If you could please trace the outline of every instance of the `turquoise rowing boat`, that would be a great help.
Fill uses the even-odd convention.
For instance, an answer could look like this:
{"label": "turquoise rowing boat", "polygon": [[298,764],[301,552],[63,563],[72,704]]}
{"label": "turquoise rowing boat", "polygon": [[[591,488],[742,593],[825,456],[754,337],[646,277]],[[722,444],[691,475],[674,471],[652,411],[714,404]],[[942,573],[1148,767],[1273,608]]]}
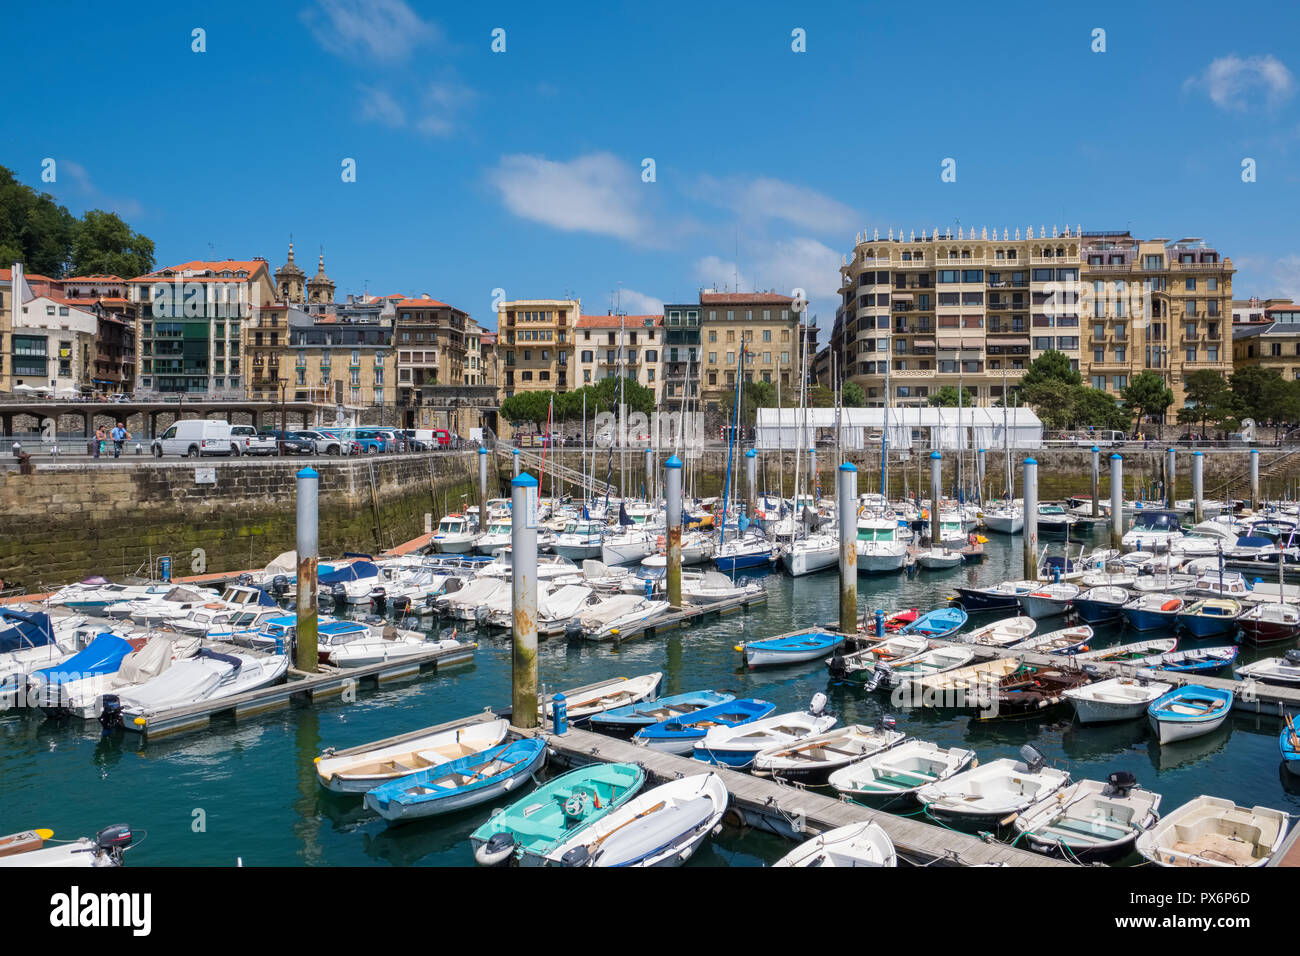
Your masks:
{"label": "turquoise rowing boat", "polygon": [[644,784],[646,771],[636,764],[617,763],[586,766],[557,777],[505,809],[497,811],[471,835],[476,861],[484,865],[497,865],[515,857],[522,866],[545,866],[548,853],[571,840],[577,833],[634,797]]}

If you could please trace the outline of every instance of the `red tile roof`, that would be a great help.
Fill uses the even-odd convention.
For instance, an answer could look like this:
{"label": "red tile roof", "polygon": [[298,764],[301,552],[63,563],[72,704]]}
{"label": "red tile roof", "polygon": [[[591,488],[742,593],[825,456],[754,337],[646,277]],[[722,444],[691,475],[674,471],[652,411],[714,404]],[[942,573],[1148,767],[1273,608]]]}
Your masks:
{"label": "red tile roof", "polygon": [[[421,297],[423,298],[403,298],[395,304],[399,308],[454,308],[447,304],[434,299]],[[391,296],[387,298],[396,298],[396,296]]]}
{"label": "red tile roof", "polygon": [[617,329],[621,326],[628,330],[634,330],[644,325],[645,320],[653,318],[655,325],[660,326],[664,320],[662,314],[646,315],[629,315],[621,316],[605,314],[607,315],[584,315],[579,317],[576,328],[610,328]]}
{"label": "red tile roof", "polygon": [[[152,273],[126,280],[131,283],[151,283],[164,279],[182,278],[181,273],[188,271],[199,273],[209,272],[218,273],[228,271],[233,272],[246,271],[250,280],[261,270],[265,269],[269,276],[269,268],[266,260],[256,259],[254,260],[228,260],[212,261],[196,260],[157,270]],[[233,276],[227,279],[217,276],[200,275],[189,276],[187,281],[247,281]],[[172,272],[171,276],[162,275],[166,272]]]}
{"label": "red tile roof", "polygon": [[712,293],[700,292],[700,304],[744,304],[748,303],[759,304],[788,304],[793,302],[794,298],[774,293]]}

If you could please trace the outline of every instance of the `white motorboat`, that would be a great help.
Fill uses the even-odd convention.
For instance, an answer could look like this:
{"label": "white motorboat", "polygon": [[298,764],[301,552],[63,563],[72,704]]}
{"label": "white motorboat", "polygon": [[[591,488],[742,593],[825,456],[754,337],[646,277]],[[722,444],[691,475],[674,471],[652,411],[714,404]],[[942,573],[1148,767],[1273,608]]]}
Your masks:
{"label": "white motorboat", "polygon": [[1036,619],[1063,614],[1070,608],[1072,600],[1081,592],[1081,588],[1076,584],[1069,582],[1040,584],[1035,590],[1019,595],[1019,601],[1026,615]]}
{"label": "white motorboat", "polygon": [[93,576],[78,583],[65,586],[51,596],[48,602],[50,607],[63,607],[84,612],[102,613],[107,606],[138,599],[145,599],[165,595],[175,586],[167,583],[156,583],[140,585],[113,584],[101,576]]}
{"label": "white motorboat", "polygon": [[871,574],[895,572],[904,568],[908,555],[908,545],[900,541],[886,540],[859,540],[854,544],[857,555],[857,569],[859,574]]}
{"label": "white motorboat", "polygon": [[468,553],[473,549],[477,536],[468,517],[463,514],[453,514],[442,517],[432,538],[431,543],[434,550],[439,553],[461,554]]}
{"label": "white motorboat", "polygon": [[1259,681],[1265,683],[1285,686],[1300,687],[1300,651],[1290,650],[1282,658],[1264,658],[1236,668],[1236,674],[1242,679]]}
{"label": "white motorboat", "polygon": [[839,543],[837,535],[827,532],[814,532],[806,537],[796,539],[782,547],[780,553],[781,563],[792,576],[801,576],[825,569],[837,564],[839,557]]}
{"label": "white motorboat", "polygon": [[131,688],[154,678],[172,666],[174,662],[192,657],[200,649],[200,641],[197,637],[154,636],[122,659],[116,672],[101,674],[42,689],[56,692],[54,697],[38,696],[36,703],[50,712],[86,720],[96,719],[102,714],[105,695],[129,693]]}
{"label": "white motorboat", "polygon": [[1280,849],[1288,831],[1290,816],[1285,812],[1259,806],[1248,809],[1221,798],[1202,795],[1175,810],[1138,838],[1135,849],[1149,862],[1166,867],[1263,867]]}
{"label": "white motorboat", "polygon": [[616,639],[625,631],[636,630],[668,612],[670,607],[666,600],[655,600],[636,595],[616,594],[584,606],[578,615],[570,621],[566,628],[567,635],[599,641]]}
{"label": "white motorboat", "polygon": [[589,520],[573,520],[566,523],[563,530],[556,535],[552,548],[553,553],[570,559],[576,562],[588,559],[600,559],[602,555],[602,545],[605,528],[603,524]]}
{"label": "white motorboat", "polygon": [[718,831],[729,800],[729,793],[719,774],[710,772],[676,779],[644,792],[581,830],[574,838],[561,844],[547,855],[548,862],[568,867],[676,867],[686,862],[709,835]]}
{"label": "white motorboat", "polygon": [[877,808],[899,808],[915,804],[917,791],[924,786],[945,780],[967,769],[975,758],[974,751],[958,748],[945,748],[931,742],[910,740],[836,770],[827,782],[840,793]]}
{"label": "white motorboat", "polygon": [[0,837],[0,867],[44,868],[55,867],[85,868],[90,867],[115,867],[123,865],[123,853],[133,846],[134,836],[128,825],[120,824],[105,828],[97,833],[94,839],[83,837],[73,841],[51,841],[54,832],[47,829],[31,830]]}
{"label": "white motorboat", "polygon": [[886,720],[878,727],[863,725],[848,725],[803,738],[794,744],[781,744],[761,750],[754,757],[750,772],[758,776],[769,776],[806,785],[823,784],[833,772],[850,764],[893,747],[902,741],[906,735],[894,729],[892,720]]}
{"label": "white motorboat", "polygon": [[983,512],[984,525],[988,530],[1004,534],[1014,534],[1023,532],[1024,522],[1023,507],[1000,507]]}
{"label": "white motorboat", "polygon": [[569,623],[593,597],[594,593],[591,588],[580,584],[568,584],[548,589],[538,597],[538,612],[536,624],[539,636],[551,636],[562,634]]}
{"label": "white motorboat", "polygon": [[867,821],[833,829],[805,842],[774,863],[773,867],[897,867],[897,857],[892,841],[878,824]]}
{"label": "white motorboat", "polygon": [[762,594],[764,590],[763,585],[755,580],[737,584],[720,572],[709,570],[699,574],[683,573],[682,580],[682,601],[695,605],[705,605],[743,598],[752,598]]}
{"label": "white motorboat", "polygon": [[210,603],[221,606],[216,592],[210,589],[197,589],[186,586],[176,586],[165,594],[116,603],[106,607],[103,613],[111,619],[120,620],[128,619],[140,626],[151,627],[172,619],[184,617],[192,610]]}
{"label": "white motorboat", "polygon": [[1216,557],[1219,551],[1227,551],[1236,545],[1239,534],[1238,530],[1233,526],[1217,520],[1207,520],[1199,523],[1184,534],[1182,538],[1170,544],[1169,553],[1173,559]]}
{"label": "white motorboat", "polygon": [[581,570],[583,581],[587,586],[599,591],[622,591],[624,587],[633,577],[632,569],[625,567],[608,567],[599,560],[588,559],[583,561]]}
{"label": "white motorboat", "polygon": [[1130,853],[1138,837],[1156,825],[1161,795],[1138,787],[1132,773],[1119,772],[1110,774],[1108,781],[1083,780],[1069,785],[1019,814],[1013,825],[1030,849],[1075,863],[1106,863],[1122,859]]}
{"label": "white motorboat", "polygon": [[315,760],[315,768],[320,784],[332,792],[361,794],[392,780],[466,756],[482,752],[501,743],[510,727],[507,718],[487,721],[479,721],[427,733],[407,734],[377,747],[355,748],[336,755],[331,748]]}
{"label": "white motorboat", "polygon": [[604,536],[601,547],[601,559],[606,566],[637,564],[655,550],[655,537],[648,531],[639,527],[624,527],[618,531]]}
{"label": "white motorboat", "polygon": [[1039,504],[1036,517],[1039,534],[1047,536],[1067,536],[1078,519],[1067,512],[1065,508],[1060,505],[1050,504]]}
{"label": "white motorboat", "polygon": [[1029,638],[1036,631],[1037,623],[1035,618],[1019,615],[1015,617],[999,620],[958,636],[959,640],[969,644],[996,647],[1007,647]]}
{"label": "white motorboat", "polygon": [[157,677],[128,689],[118,697],[124,729],[142,731],[150,720],[173,709],[196,703],[222,698],[268,686],[283,678],[288,669],[289,659],[285,654],[223,654],[204,648],[193,657],[177,662]]}
{"label": "white motorboat", "polygon": [[710,728],[702,739],[694,745],[693,757],[710,763],[737,768],[750,767],[759,751],[774,747],[787,746],[827,730],[837,724],[837,718],[825,712],[827,699],[824,694],[818,693],[813,696],[808,710],[774,715],[734,726],[721,725]]}
{"label": "white motorboat", "polygon": [[502,578],[494,577],[480,577],[473,580],[466,586],[437,600],[434,605],[443,613],[457,620],[476,621],[478,607],[490,604],[494,598],[500,599],[502,595],[508,596],[511,592],[511,582]]}
{"label": "white motorboat", "polygon": [[[947,646],[932,649],[902,660],[882,663],[876,667],[884,687],[891,688],[912,680],[943,673],[961,668],[967,665],[974,659],[975,651],[973,647]],[[869,688],[874,685],[868,682]]]}
{"label": "white motorboat", "polygon": [[1243,598],[1251,595],[1251,588],[1242,574],[1235,572],[1206,571],[1199,574],[1193,585],[1186,590],[1188,594],[1228,598]]}
{"label": "white motorboat", "polygon": [[498,550],[510,546],[512,533],[512,522],[509,516],[490,519],[487,530],[474,539],[473,550],[485,555],[494,555]]}
{"label": "white motorboat", "polygon": [[923,568],[934,570],[950,569],[961,565],[964,560],[962,552],[940,547],[927,548],[916,552],[916,563]]}
{"label": "white motorboat", "polygon": [[999,759],[955,775],[945,780],[925,785],[917,791],[917,799],[925,805],[927,814],[944,824],[966,829],[989,830],[1008,825],[1016,815],[1060,790],[1069,782],[1069,773],[1045,765],[1042,755],[1029,744],[1021,748],[1022,760]]}
{"label": "white motorboat", "polygon": [[1116,677],[1064,691],[1064,695],[1074,707],[1080,724],[1111,722],[1137,719],[1145,715],[1150,704],[1172,689],[1172,685],[1142,676],[1134,677]]}
{"label": "white motorboat", "polygon": [[335,666],[346,669],[423,655],[436,650],[454,650],[466,645],[454,638],[431,640],[418,632],[406,631],[386,626],[377,634],[372,630],[372,637],[348,642],[331,652],[330,660]]}
{"label": "white motorboat", "polygon": [[1177,515],[1168,511],[1144,511],[1137,512],[1132,524],[1121,540],[1123,548],[1151,552],[1163,552],[1168,550],[1172,544],[1182,538],[1183,531]]}

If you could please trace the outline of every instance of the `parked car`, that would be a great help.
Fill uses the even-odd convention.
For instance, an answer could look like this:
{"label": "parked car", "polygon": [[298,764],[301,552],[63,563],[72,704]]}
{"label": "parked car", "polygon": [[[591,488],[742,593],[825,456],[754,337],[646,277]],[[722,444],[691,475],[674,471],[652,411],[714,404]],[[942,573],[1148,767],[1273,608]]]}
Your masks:
{"label": "parked car", "polygon": [[377,434],[383,437],[385,441],[384,451],[395,453],[405,451],[407,447],[407,441],[403,430],[393,429],[376,429]]}
{"label": "parked car", "polygon": [[353,443],[348,439],[342,438],[326,430],[309,430],[296,432],[297,436],[307,439],[313,442],[315,453],[319,455],[344,455],[352,453]]}
{"label": "parked car", "polygon": [[206,419],[189,419],[173,423],[165,432],[151,443],[151,451],[155,458],[167,455],[179,455],[196,458],[205,455],[227,455],[238,454],[239,440],[231,435],[232,426],[227,421]]}
{"label": "parked car", "polygon": [[433,429],[431,432],[431,441],[437,447],[444,448],[459,447],[460,439],[456,434],[446,429]]}
{"label": "parked car", "polygon": [[284,454],[313,454],[315,450],[314,442],[310,439],[299,437],[296,432],[275,430],[264,430],[263,434],[274,441],[278,442],[280,451]]}
{"label": "parked car", "polygon": [[251,455],[273,455],[276,450],[276,444],[273,438],[258,433],[252,425],[232,425],[230,429],[231,438],[234,442],[233,453],[237,456],[242,454]]}
{"label": "parked car", "polygon": [[414,429],[405,429],[398,432],[405,443],[407,450],[419,452],[429,450],[431,445],[429,437],[432,433],[428,430]]}
{"label": "parked car", "polygon": [[376,454],[386,450],[388,443],[386,438],[376,429],[348,427],[332,429],[331,431],[340,437],[346,437],[357,445],[354,453]]}

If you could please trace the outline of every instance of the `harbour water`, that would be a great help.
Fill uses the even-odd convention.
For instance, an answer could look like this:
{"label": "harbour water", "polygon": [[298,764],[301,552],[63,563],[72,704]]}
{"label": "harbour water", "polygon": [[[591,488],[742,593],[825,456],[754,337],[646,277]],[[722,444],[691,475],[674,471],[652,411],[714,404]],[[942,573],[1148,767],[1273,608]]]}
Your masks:
{"label": "harbour water", "polygon": [[[144,745],[131,734],[101,738],[98,724],[61,723],[18,712],[0,713],[0,833],[49,826],[58,838],[75,838],[122,821],[148,833],[144,842],[127,854],[127,865],[329,865],[474,865],[467,836],[491,811],[485,807],[392,830],[354,799],[327,793],[317,785],[312,762],[325,746],[340,749],[510,703],[510,643],[501,632],[480,632],[475,662],[358,692],[355,701],[329,700]],[[555,690],[613,677],[664,671],[663,694],[710,688],[772,700],[782,711],[802,708],[817,691],[824,691],[841,723],[871,723],[888,712],[907,735],[975,750],[981,762],[1013,755],[1027,741],[1078,777],[1102,779],[1113,769],[1135,772],[1142,786],[1163,794],[1162,814],[1201,794],[1300,812],[1300,789],[1287,780],[1276,749],[1280,720],[1237,712],[1215,734],[1162,748],[1153,741],[1145,720],[1081,728],[1066,707],[1039,719],[983,722],[953,713],[889,708],[888,697],[830,685],[821,663],[746,672],[734,647],[738,642],[834,621],[838,612],[837,576],[833,570],[795,580],[778,572],[767,577],[767,605],[616,647],[554,639],[539,646],[540,679]],[[994,535],[983,564],[947,571],[859,579],[859,608],[938,607],[960,582],[990,583],[1020,577],[1022,539]],[[765,833],[728,827],[693,858],[689,865],[761,865],[776,860],[791,844]],[[1136,639],[1115,626],[1102,626],[1092,647]],[[1240,663],[1285,651],[1243,649]],[[996,618],[972,616],[974,625]]]}

